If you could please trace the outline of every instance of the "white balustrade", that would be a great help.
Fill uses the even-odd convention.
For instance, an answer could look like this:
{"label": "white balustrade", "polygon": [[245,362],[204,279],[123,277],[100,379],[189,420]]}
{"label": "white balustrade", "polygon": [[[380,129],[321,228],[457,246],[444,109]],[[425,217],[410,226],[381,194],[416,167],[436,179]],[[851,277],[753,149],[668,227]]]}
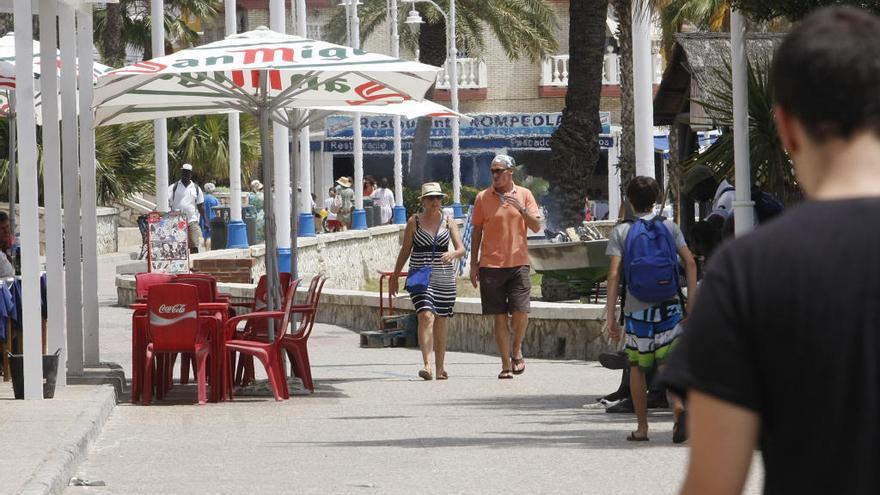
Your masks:
{"label": "white balustrade", "polygon": [[[479,89],[488,87],[487,67],[484,61],[474,58],[457,58],[458,78],[458,85],[459,89]],[[437,88],[442,89],[450,89],[450,84],[451,80],[447,70],[447,63],[438,74],[437,79]]]}
{"label": "white balustrade", "polygon": [[[541,85],[553,87],[567,87],[569,74],[569,55],[562,55],[552,56],[544,60],[542,70],[542,78]],[[603,66],[603,85],[619,85],[620,77],[620,68],[618,55],[610,53],[605,55]]]}

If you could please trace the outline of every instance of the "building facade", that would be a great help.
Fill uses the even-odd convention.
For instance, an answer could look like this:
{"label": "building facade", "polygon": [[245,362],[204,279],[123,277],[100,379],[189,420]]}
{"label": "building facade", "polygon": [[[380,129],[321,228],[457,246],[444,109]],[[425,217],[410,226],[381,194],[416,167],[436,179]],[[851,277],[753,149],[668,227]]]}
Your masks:
{"label": "building facade", "polygon": [[[525,58],[511,60],[490,30],[486,30],[485,48],[477,58],[460,52],[458,60],[459,111],[473,117],[473,123],[462,123],[462,129],[480,128],[484,122],[493,122],[484,132],[462,137],[461,162],[463,183],[478,186],[488,183],[488,176],[480,172],[495,153],[504,152],[532,161],[549,152],[549,138],[564,106],[568,82],[568,64],[569,0],[547,0],[559,19],[556,35],[560,50],[541,61],[533,62]],[[313,128],[313,157],[315,184],[314,190],[320,197],[332,183],[334,177],[353,174],[350,133],[339,132],[340,124],[337,118],[334,131]],[[606,50],[600,111],[605,125],[620,125],[619,63],[615,38],[616,24],[609,8]],[[424,174],[416,174],[426,180],[451,180],[451,161],[448,128],[442,122],[436,124],[432,135],[429,164]],[[392,178],[390,138],[386,132],[365,136],[365,175]],[[344,7],[338,0],[306,0],[309,38],[323,39],[326,23]],[[238,32],[269,25],[268,0],[238,0]],[[370,52],[390,54],[390,35],[387,23],[375,30],[363,43],[363,48]],[[447,70],[439,73],[433,100],[450,105],[450,83]],[[214,25],[204,24],[204,34],[208,41],[223,38],[222,15]],[[286,7],[288,33],[294,32],[294,14],[289,0]],[[364,118],[364,128],[385,125],[382,118]],[[661,72],[660,55],[657,49],[654,66],[655,82],[659,83]],[[415,59],[415,54],[401,51],[401,57]],[[397,0],[403,17],[406,2]],[[404,150],[411,147],[404,134]],[[411,130],[414,124],[404,122],[404,127]],[[405,170],[409,159],[405,150]]]}

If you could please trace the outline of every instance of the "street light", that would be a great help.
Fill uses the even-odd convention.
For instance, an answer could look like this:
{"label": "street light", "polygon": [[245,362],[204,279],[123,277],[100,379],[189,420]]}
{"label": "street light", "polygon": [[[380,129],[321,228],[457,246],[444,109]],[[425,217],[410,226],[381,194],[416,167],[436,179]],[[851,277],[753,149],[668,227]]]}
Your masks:
{"label": "street light", "polygon": [[[458,78],[455,15],[456,4],[455,0],[450,0],[448,16],[443,9],[432,0],[403,0],[412,4],[411,9],[405,23],[418,25],[424,22],[415,7],[416,2],[424,2],[433,5],[444,17],[447,27],[447,61],[450,81],[451,104],[453,112],[458,113]],[[453,210],[455,218],[462,218],[460,165],[459,146],[459,118],[451,117],[452,127],[452,160],[453,182]]]}

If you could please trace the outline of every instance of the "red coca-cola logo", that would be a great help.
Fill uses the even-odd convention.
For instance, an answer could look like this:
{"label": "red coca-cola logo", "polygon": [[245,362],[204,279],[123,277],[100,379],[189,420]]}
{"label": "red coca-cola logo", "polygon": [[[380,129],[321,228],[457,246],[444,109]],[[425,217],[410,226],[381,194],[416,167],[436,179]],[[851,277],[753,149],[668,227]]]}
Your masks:
{"label": "red coca-cola logo", "polygon": [[186,311],[186,306],[183,304],[166,305],[162,304],[159,308],[159,314],[184,314]]}

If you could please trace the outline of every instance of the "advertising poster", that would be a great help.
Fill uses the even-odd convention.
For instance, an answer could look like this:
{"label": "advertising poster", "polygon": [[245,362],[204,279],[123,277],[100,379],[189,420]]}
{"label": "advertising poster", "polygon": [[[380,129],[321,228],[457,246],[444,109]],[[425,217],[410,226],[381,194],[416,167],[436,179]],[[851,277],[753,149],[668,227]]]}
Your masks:
{"label": "advertising poster", "polygon": [[163,214],[158,212],[152,212],[147,216],[148,230],[148,272],[175,274],[189,272],[189,257],[187,216],[180,212],[175,212]]}

